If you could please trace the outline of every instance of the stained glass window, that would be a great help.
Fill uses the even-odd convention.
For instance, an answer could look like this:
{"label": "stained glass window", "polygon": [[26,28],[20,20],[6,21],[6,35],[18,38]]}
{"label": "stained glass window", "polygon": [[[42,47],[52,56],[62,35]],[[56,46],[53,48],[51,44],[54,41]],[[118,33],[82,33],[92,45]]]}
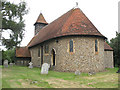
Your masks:
{"label": "stained glass window", "polygon": [[98,42],[99,41],[95,40],[95,52],[98,52]]}
{"label": "stained glass window", "polygon": [[73,40],[70,40],[69,44],[70,52],[73,52]]}

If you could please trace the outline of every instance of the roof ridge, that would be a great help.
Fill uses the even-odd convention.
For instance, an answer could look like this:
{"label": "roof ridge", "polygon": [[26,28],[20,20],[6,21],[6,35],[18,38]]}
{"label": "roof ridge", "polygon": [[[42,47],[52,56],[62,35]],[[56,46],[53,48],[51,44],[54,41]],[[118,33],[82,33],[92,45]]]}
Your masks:
{"label": "roof ridge", "polygon": [[59,37],[69,35],[88,35],[99,36],[105,39],[105,38],[97,29],[87,17],[79,8],[73,8],[67,12],[53,21],[44,28],[39,31],[39,32],[33,39],[30,43],[28,47],[31,47],[39,44],[45,41],[50,39]]}
{"label": "roof ridge", "polygon": [[104,42],[104,50],[113,50],[111,46],[105,41]]}

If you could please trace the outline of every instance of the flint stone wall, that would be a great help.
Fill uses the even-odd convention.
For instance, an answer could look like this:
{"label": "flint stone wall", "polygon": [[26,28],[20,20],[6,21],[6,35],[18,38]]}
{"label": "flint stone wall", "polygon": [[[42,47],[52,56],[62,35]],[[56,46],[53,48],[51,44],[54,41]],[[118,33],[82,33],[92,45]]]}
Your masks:
{"label": "flint stone wall", "polygon": [[17,60],[15,62],[16,65],[21,66],[28,66],[31,59],[32,58],[16,58]]}
{"label": "flint stone wall", "polygon": [[41,57],[38,57],[38,50],[40,46],[35,46],[37,47],[34,47],[30,49],[31,57],[31,62],[32,62],[34,67],[39,67],[41,63],[40,59],[41,61]]}
{"label": "flint stone wall", "polygon": [[[43,63],[46,63],[51,64],[52,54],[51,55],[51,51],[54,47],[56,54],[55,53],[56,63],[56,67],[55,65],[54,70],[58,71],[67,72],[76,72],[74,71],[79,70],[81,72],[85,72],[94,71],[96,72],[103,71],[105,67],[104,58],[104,39],[99,37],[88,37],[74,36],[71,36],[67,37],[63,37],[55,39],[52,39],[45,42],[41,44],[34,47],[30,48],[31,55],[31,59],[33,63],[33,66],[40,66],[41,68],[41,57],[38,57],[38,50],[39,46],[43,45]],[[74,42],[74,53],[70,53],[69,50],[69,41],[72,39]],[[98,39],[98,46],[99,46],[98,50],[98,54],[95,54],[95,39]],[[47,43],[49,46],[49,53],[47,54],[45,54],[44,47]],[[57,40],[58,42],[55,41]]]}
{"label": "flint stone wall", "polygon": [[113,51],[105,51],[104,54],[105,66],[105,68],[113,68]]}

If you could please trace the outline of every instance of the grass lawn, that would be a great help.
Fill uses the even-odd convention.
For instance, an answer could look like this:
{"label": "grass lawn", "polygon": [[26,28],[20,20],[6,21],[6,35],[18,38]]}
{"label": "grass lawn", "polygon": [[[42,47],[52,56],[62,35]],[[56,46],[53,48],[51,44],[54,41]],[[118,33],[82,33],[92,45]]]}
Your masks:
{"label": "grass lawn", "polygon": [[119,69],[118,68],[110,69],[106,69],[106,71],[97,73],[97,74],[91,76],[86,73],[83,73],[79,76],[77,76],[73,73],[59,72],[53,71],[49,71],[49,74],[47,75],[42,75],[40,74],[40,70],[41,69],[37,68],[30,69],[26,67],[14,66],[15,67],[3,68],[1,66],[2,70],[2,88],[118,88],[118,74],[115,72]]}

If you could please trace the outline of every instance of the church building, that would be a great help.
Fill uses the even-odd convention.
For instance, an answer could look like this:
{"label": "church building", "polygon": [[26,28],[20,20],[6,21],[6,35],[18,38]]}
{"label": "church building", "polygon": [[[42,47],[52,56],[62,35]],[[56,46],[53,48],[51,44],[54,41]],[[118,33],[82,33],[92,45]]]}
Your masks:
{"label": "church building", "polygon": [[[17,48],[16,51],[16,56],[18,59],[17,58],[16,63],[20,63],[26,61],[29,56],[29,60],[27,61],[31,61],[32,62],[34,67],[41,67],[43,63],[47,63],[50,64],[50,69],[52,70],[66,72],[74,72],[77,70],[79,70],[81,72],[88,72],[92,71],[97,72],[104,71],[106,67],[107,68],[113,68],[113,50],[105,41],[107,38],[99,32],[95,26],[92,23],[81,10],[82,9],[77,8],[73,8],[61,16],[57,19],[50,23],[47,23],[44,17],[41,12],[37,20],[34,25],[35,27],[35,35],[26,47],[23,47],[26,49],[22,51],[27,53],[22,53],[21,48],[22,47]],[[22,59],[20,60],[19,58],[21,58],[22,56]],[[21,55],[24,54],[23,56]],[[24,60],[22,60],[23,59],[24,57]]]}

